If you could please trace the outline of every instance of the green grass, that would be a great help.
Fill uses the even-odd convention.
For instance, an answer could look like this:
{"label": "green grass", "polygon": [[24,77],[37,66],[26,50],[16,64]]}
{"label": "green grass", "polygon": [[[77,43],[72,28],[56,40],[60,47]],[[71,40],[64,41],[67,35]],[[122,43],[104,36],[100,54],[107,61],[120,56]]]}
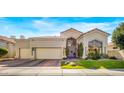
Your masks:
{"label": "green grass", "polygon": [[68,64],[63,64],[62,67],[64,69],[87,69],[85,68],[92,69],[106,68],[109,69],[119,69],[124,68],[124,61],[120,60],[112,60],[109,59],[105,60],[81,60],[76,62],[77,65],[76,66],[72,66]]}

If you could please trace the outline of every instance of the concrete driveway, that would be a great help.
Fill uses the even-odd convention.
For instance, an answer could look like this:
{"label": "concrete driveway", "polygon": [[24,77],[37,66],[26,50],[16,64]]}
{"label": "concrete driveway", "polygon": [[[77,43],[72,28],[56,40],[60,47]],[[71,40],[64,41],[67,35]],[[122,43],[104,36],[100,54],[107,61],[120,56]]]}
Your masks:
{"label": "concrete driveway", "polygon": [[16,59],[14,60],[2,61],[0,63],[0,67],[13,67],[23,64],[27,62],[30,62],[34,60],[28,59]]}
{"label": "concrete driveway", "polygon": [[50,60],[46,59],[47,60],[39,59],[35,60],[27,59],[15,59],[17,60],[5,61],[0,62],[0,67],[60,67],[61,63],[60,64],[60,60],[56,59],[48,59]]}
{"label": "concrete driveway", "polygon": [[41,63],[36,66],[40,67],[60,67],[61,65],[61,63],[59,59],[47,59],[41,62]]}

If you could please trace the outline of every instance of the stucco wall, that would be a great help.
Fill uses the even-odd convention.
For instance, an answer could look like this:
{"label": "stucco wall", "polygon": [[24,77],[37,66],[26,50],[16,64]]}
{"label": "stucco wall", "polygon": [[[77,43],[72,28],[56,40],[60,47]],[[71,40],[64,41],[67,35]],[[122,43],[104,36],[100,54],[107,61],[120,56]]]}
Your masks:
{"label": "stucco wall", "polygon": [[42,40],[44,39],[40,39],[30,40],[30,46],[33,47],[62,47],[64,42],[64,40],[62,39],[50,39],[50,37],[47,41],[47,39]]}
{"label": "stucco wall", "polygon": [[16,39],[16,47],[21,48],[29,48],[30,46],[30,42],[29,41],[31,40],[27,39]]}
{"label": "stucco wall", "polygon": [[16,54],[15,51],[16,53],[15,48],[15,44],[9,43],[8,46],[8,57],[15,57]]}
{"label": "stucco wall", "polygon": [[77,38],[82,34],[82,33],[73,29],[69,29],[68,31],[62,32],[61,31],[60,36],[64,38],[68,38],[72,37],[76,39]]}

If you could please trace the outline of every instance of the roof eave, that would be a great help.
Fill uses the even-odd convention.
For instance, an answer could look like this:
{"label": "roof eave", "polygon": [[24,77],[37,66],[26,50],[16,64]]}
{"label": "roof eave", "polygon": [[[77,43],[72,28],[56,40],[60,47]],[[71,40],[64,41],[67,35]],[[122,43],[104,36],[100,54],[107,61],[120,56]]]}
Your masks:
{"label": "roof eave", "polygon": [[71,29],[73,29],[81,33],[84,33],[74,28],[70,28],[66,30],[59,33],[63,33]]}

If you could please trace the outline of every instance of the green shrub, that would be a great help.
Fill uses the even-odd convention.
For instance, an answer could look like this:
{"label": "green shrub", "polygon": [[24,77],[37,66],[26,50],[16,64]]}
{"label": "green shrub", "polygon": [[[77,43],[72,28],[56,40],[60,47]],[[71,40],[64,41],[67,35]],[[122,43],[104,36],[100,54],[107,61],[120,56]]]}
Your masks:
{"label": "green shrub", "polygon": [[116,59],[114,60],[118,59],[114,56],[108,58],[111,59]]}
{"label": "green shrub", "polygon": [[83,44],[81,42],[78,46],[78,57],[81,58],[82,58],[83,52]]}
{"label": "green shrub", "polygon": [[5,56],[8,52],[8,50],[4,48],[0,48],[0,57]]}
{"label": "green shrub", "polygon": [[66,47],[65,49],[66,53],[66,57],[67,57],[69,53],[69,49]]}
{"label": "green shrub", "polygon": [[100,59],[100,54],[96,52],[90,51],[88,55],[87,59],[91,59],[95,60]]}
{"label": "green shrub", "polygon": [[89,52],[87,58],[88,59],[93,59],[91,58],[95,55],[94,54],[93,52]]}
{"label": "green shrub", "polygon": [[107,54],[100,54],[100,58],[104,59],[105,57],[105,59],[109,57],[108,56]]}
{"label": "green shrub", "polygon": [[63,56],[63,60],[66,60],[68,58],[64,57]]}

